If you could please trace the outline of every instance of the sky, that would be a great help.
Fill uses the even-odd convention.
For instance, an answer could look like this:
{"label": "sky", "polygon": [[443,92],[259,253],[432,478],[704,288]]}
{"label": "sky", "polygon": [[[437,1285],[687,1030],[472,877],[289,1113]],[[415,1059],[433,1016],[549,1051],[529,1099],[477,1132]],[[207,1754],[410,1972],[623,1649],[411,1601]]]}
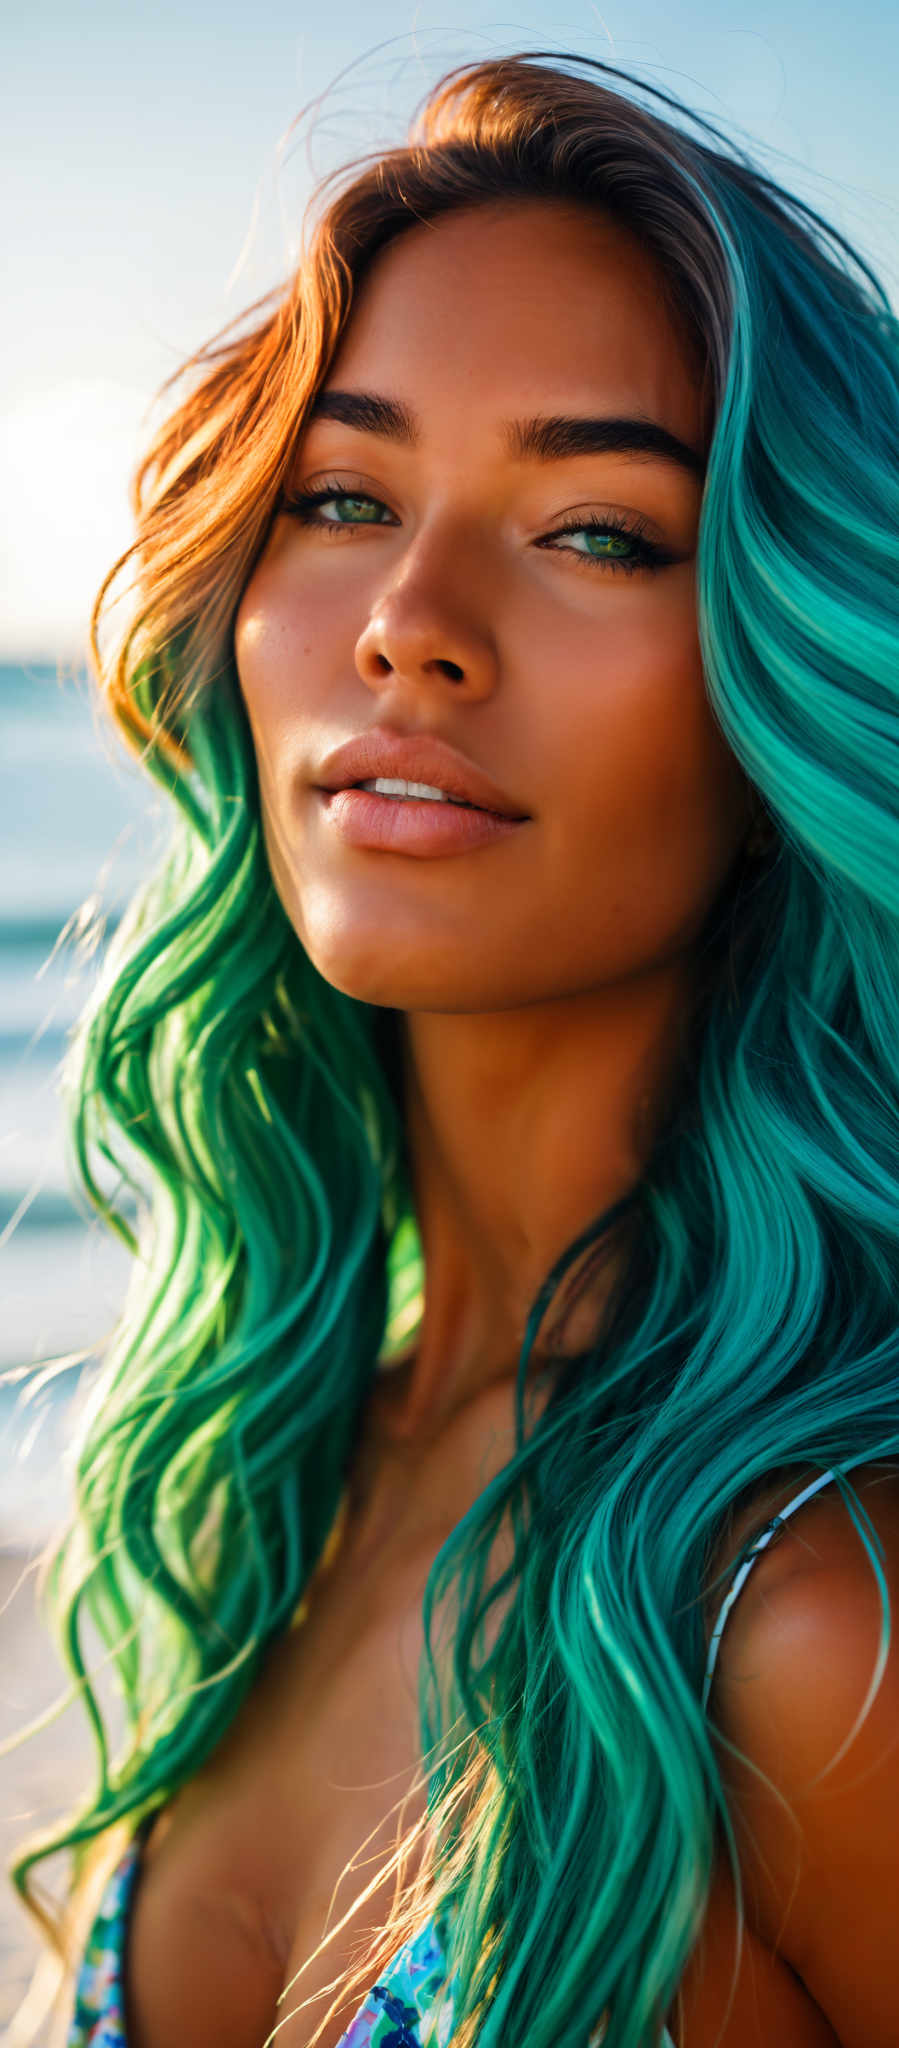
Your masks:
{"label": "sky", "polygon": [[899,309],[899,162],[895,83],[899,67],[899,10],[882,0],[758,0],[753,8],[726,0],[517,1],[511,14],[468,1],[346,0],[338,11],[304,0],[64,0],[31,0],[4,29],[4,104],[0,135],[4,188],[2,248],[7,310],[0,331],[0,661],[80,660],[95,586],[131,536],[126,487],[160,386],[188,354],[284,277],[296,255],[304,205],[321,176],[358,154],[400,142],[414,109],[443,72],[456,65],[518,50],[578,53],[620,66],[679,96],[750,146],[763,166],[834,221],[875,265]]}

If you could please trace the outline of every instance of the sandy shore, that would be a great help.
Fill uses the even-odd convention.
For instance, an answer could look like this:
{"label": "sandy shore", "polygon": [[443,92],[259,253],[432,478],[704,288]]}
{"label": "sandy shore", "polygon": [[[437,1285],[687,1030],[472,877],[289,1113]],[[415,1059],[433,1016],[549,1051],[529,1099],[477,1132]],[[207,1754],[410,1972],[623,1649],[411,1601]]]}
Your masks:
{"label": "sandy shore", "polygon": [[[43,1945],[12,1888],[5,1870],[10,1857],[26,1835],[57,1820],[81,1793],[93,1772],[93,1748],[84,1713],[76,1707],[66,1711],[58,1721],[0,1759],[0,2048],[11,2017],[25,1989]],[[35,1567],[26,1556],[0,1550],[0,1743],[5,1742],[60,1697],[64,1680],[54,1650],[35,1611]],[[44,1889],[58,1890],[66,1875],[62,1859],[45,1866]]]}

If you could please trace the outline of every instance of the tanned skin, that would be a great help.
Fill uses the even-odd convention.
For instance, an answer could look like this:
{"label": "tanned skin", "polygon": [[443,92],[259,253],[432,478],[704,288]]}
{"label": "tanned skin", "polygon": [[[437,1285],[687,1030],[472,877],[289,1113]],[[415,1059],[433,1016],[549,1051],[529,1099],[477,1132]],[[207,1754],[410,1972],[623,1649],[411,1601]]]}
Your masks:
{"label": "tanned skin", "polygon": [[[387,1911],[382,1890],[277,2006],[279,1993],[317,1948],[332,1892],[340,1915],[374,1867],[340,1876],[363,1840],[384,1851],[418,1764],[416,1681],[423,1583],[438,1546],[512,1448],[512,1388],[529,1307],[563,1247],[636,1181],[673,1087],[695,973],[695,939],[748,834],[754,800],[708,708],[697,628],[696,545],[710,418],[697,360],[647,249],[600,211],[543,201],[489,204],[414,229],[379,255],[360,291],[325,389],[387,395],[416,417],[415,445],[323,417],[307,426],[291,482],[308,491],[329,479],[384,510],[334,537],[280,513],[239,606],[234,647],[259,765],[266,842],[275,885],[300,940],[323,977],[351,996],[401,1012],[405,1108],[426,1270],[425,1318],[413,1359],[373,1392],[353,1473],[344,1543],[313,1589],[307,1622],[277,1645],[224,1744],[156,1822],[136,1900],[128,1959],[128,2017],[132,2048],[253,2048],[306,1995],[313,2003],[278,2034],[286,2048],[304,2048],[361,1933]],[[719,1726],[777,1787],[764,1797],[749,1769],[730,1780],[746,1886],[743,1958],[735,1978],[736,1907],[725,1865],[717,1873],[706,1926],[668,2023],[680,2048],[883,2048],[899,2039],[899,1981],[893,1932],[898,1866],[897,1662],[893,1655],[865,1735],[831,1777],[817,1778],[863,1706],[880,1622],[871,1570],[838,1495],[818,1499],[760,1562],[726,1634],[711,1710]],[[326,754],[373,725],[448,739],[527,812],[527,825],[488,847],[430,860],[345,845],[326,820],[315,782]],[[503,443],[503,422],[542,415],[635,417],[664,427],[699,458],[700,468],[623,452],[518,460]],[[584,533],[550,537],[571,514],[638,521],[671,561],[630,573],[590,557]],[[535,1358],[583,1347],[615,1269],[603,1266],[571,1316],[541,1331]],[[890,1474],[866,1490],[893,1584],[899,1576],[899,1514]],[[793,1475],[757,1512],[780,1506],[802,1482]],[[319,2037],[334,2048],[352,2007]],[[323,512],[336,525],[347,509],[335,498]]]}

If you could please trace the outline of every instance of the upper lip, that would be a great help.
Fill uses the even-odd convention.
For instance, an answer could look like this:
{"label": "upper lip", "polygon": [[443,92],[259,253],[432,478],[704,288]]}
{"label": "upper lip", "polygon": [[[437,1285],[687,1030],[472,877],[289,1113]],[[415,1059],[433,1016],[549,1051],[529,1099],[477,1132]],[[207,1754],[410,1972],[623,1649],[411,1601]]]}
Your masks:
{"label": "upper lip", "polygon": [[318,788],[334,791],[382,777],[427,783],[478,807],[519,820],[528,814],[455,748],[436,736],[421,734],[399,735],[374,727],[342,745],[327,756],[316,778]]}

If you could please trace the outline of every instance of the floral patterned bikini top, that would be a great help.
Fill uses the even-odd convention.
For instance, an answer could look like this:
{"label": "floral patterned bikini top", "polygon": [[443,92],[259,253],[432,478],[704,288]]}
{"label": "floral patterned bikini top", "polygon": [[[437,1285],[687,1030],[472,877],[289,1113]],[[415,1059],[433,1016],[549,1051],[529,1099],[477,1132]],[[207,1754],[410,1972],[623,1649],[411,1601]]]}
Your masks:
{"label": "floral patterned bikini top", "polygon": [[[339,2048],[425,2048],[444,2048],[451,2029],[452,2013],[447,2005],[437,2033],[426,2028],[428,2009],[434,2004],[445,1977],[444,1951],[431,1921],[393,1959],[383,1978],[375,1985],[339,2043]],[[129,1909],[140,1861],[140,1846],[136,1840],[125,1852],[108,1882],[86,1946],[77,1984],[74,2012],[66,2048],[127,2048],[123,1991],[123,1966]]]}
{"label": "floral patterned bikini top", "polygon": [[[445,1982],[445,1954],[433,1919],[396,1954],[343,2035],[338,2048],[444,2048],[452,2031],[452,1998],[441,2001],[436,2022],[431,2016]],[[140,1841],[137,1837],[126,1850],[107,1883],[84,1952],[76,1984],[75,2006],[65,2048],[128,2048],[124,2012],[124,1962],[129,1912],[140,1862]],[[707,1703],[723,1628],[753,1564],[785,1521],[835,1475],[829,1470],[808,1485],[765,1527],[737,1572],[720,1610],[710,1641],[702,1704]],[[658,2048],[675,2048],[666,2028]]]}

